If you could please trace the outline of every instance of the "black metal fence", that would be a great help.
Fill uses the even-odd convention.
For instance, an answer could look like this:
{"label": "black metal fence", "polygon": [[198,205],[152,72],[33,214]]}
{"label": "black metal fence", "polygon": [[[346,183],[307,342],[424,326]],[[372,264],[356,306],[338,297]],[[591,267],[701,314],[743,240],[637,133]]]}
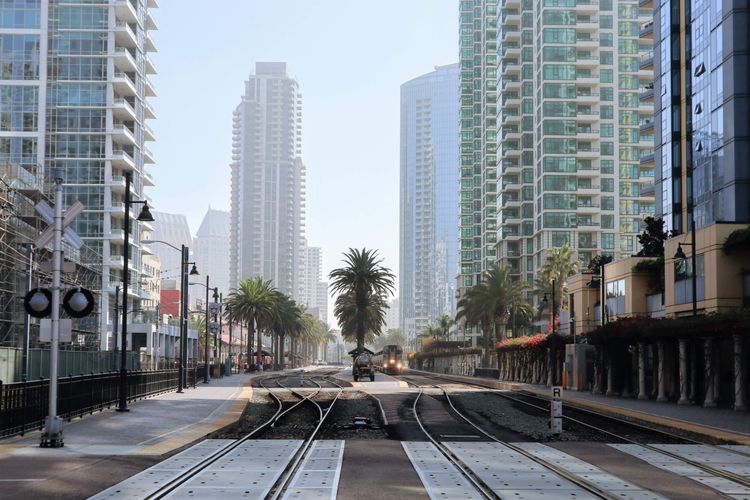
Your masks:
{"label": "black metal fence", "polygon": [[[23,434],[28,430],[41,429],[49,410],[49,380],[45,379],[8,384],[0,383],[0,436]],[[68,420],[108,408],[118,403],[119,372],[106,372],[106,373],[71,376],[58,379],[58,415],[62,418]],[[178,380],[178,370],[129,371],[127,378],[127,400],[132,401],[176,389]],[[187,387],[195,387],[197,376],[195,368],[186,369]]]}

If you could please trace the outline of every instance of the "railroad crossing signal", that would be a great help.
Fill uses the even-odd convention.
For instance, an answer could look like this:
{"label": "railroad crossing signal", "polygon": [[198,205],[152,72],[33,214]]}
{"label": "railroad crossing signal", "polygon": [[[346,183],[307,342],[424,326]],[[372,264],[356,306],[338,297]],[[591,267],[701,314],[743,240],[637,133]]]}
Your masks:
{"label": "railroad crossing signal", "polygon": [[[63,218],[63,236],[70,245],[79,250],[83,246],[84,242],[72,229],[68,227],[73,220],[86,208],[80,201],[77,201],[67,209]],[[44,201],[40,201],[35,206],[36,210],[47,223],[48,226],[37,239],[34,244],[38,248],[43,248],[53,242],[54,236],[54,210]]]}
{"label": "railroad crossing signal", "polygon": [[70,290],[65,294],[62,305],[68,315],[74,318],[80,318],[88,316],[93,310],[95,303],[93,294],[89,290],[79,287]]}
{"label": "railroad crossing signal", "polygon": [[50,315],[52,307],[52,294],[48,289],[40,288],[36,288],[29,291],[24,298],[24,310],[31,316],[37,318],[42,318]]}

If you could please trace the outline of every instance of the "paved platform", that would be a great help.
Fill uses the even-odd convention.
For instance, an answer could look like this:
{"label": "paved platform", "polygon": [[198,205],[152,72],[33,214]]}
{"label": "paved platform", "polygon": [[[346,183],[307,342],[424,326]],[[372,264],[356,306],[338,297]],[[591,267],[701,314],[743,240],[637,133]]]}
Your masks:
{"label": "paved platform", "polygon": [[[695,405],[677,405],[676,403],[615,397],[593,394],[589,392],[563,391],[563,402],[598,411],[610,413],[683,430],[717,439],[731,441],[741,444],[750,445],[750,412],[745,411],[737,412],[728,409],[716,408],[705,408]],[[502,381],[485,378],[449,375],[452,379],[478,384],[494,389],[528,391],[544,397],[550,397],[550,388],[545,386]],[[415,370],[409,370],[414,373],[421,373]]]}
{"label": "paved platform", "polygon": [[203,437],[209,433],[231,424],[238,420],[252,394],[250,383],[252,376],[243,374],[211,380],[209,385],[200,384],[195,388],[186,389],[182,394],[171,392],[129,404],[129,412],[121,413],[111,409],[64,424],[64,447],[55,449],[39,449],[40,435],[39,431],[28,433],[24,436],[0,440],[0,458],[8,455],[19,456],[46,456],[95,455],[99,456],[134,455],[159,456],[183,447]]}

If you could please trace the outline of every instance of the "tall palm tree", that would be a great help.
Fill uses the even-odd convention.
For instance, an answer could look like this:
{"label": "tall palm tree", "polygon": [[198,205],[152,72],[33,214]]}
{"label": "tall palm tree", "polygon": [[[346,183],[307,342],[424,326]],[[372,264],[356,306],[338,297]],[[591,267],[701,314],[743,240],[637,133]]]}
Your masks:
{"label": "tall palm tree", "polygon": [[484,352],[483,363],[485,367],[490,367],[491,353],[494,342],[495,332],[499,333],[499,337],[503,338],[508,315],[511,305],[518,302],[527,286],[525,282],[512,280],[509,271],[505,266],[495,265],[483,273],[480,283],[467,290],[464,296],[459,300],[457,320],[465,319],[469,324],[480,325],[482,329],[484,342]]}
{"label": "tall palm tree", "polygon": [[562,307],[567,305],[568,297],[565,292],[567,279],[570,276],[574,275],[578,272],[579,264],[575,251],[566,244],[561,247],[549,249],[544,263],[541,268],[535,283],[536,293],[540,297],[553,291],[550,288],[553,280],[555,280],[555,287],[554,292],[556,300],[554,315]]}
{"label": "tall palm tree", "polygon": [[262,338],[261,331],[265,329],[272,323],[277,297],[270,281],[264,281],[259,277],[252,279],[243,279],[237,288],[230,291],[228,302],[230,308],[238,318],[243,318],[248,324],[247,358],[249,363],[252,358],[252,345],[250,341],[257,331],[257,361],[262,364]]}
{"label": "tall palm tree", "polygon": [[332,292],[340,294],[336,300],[335,313],[344,334],[344,327],[354,329],[348,333],[355,333],[357,341],[357,352],[360,356],[364,350],[365,337],[368,331],[374,335],[379,335],[385,321],[386,298],[395,290],[395,278],[390,269],[384,267],[376,251],[363,248],[362,250],[350,248],[344,255],[345,266],[334,270],[330,274]]}
{"label": "tall palm tree", "polygon": [[445,340],[449,340],[449,335],[450,329],[453,325],[455,323],[453,318],[447,314],[442,314],[437,318],[438,324],[439,329],[440,327],[442,338]]}
{"label": "tall palm tree", "polygon": [[284,366],[284,353],[283,353],[285,337],[291,337],[299,328],[299,323],[301,319],[301,312],[295,301],[279,291],[274,291],[275,301],[271,323],[271,327],[275,337],[274,350],[276,354],[277,362],[283,370]]}

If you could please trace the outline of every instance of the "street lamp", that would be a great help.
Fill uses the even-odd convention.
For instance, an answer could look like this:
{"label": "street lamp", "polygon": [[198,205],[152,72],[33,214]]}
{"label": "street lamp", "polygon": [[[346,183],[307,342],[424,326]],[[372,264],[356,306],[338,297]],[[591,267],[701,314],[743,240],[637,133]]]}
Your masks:
{"label": "street lamp", "polygon": [[125,172],[125,192],[124,207],[125,211],[124,234],[124,245],[123,288],[122,325],[120,379],[118,412],[126,412],[130,410],[127,407],[127,317],[128,305],[127,307],[129,276],[129,244],[130,222],[130,209],[132,204],[142,204],[143,206],[136,220],[141,221],[153,222],[154,218],[150,212],[147,201],[132,200],[130,190],[132,179],[132,172]]}
{"label": "street lamp", "polygon": [[687,257],[682,248],[683,245],[692,247],[691,263],[692,269],[691,274],[692,296],[692,312],[693,316],[697,316],[697,263],[696,256],[697,252],[696,243],[696,232],[695,221],[691,219],[691,243],[678,243],[678,247],[673,259],[687,260]]}
{"label": "street lamp", "polygon": [[[195,262],[189,262],[189,248],[183,245],[179,248],[163,240],[143,240],[142,243],[146,244],[159,243],[167,245],[177,251],[181,252],[181,261],[180,308],[180,340],[179,344],[180,348],[178,371],[178,393],[183,393],[183,388],[187,386],[186,381],[187,338],[187,320],[188,292],[187,288],[188,276],[199,275]],[[188,266],[193,266],[188,273]]]}
{"label": "street lamp", "polygon": [[[205,309],[205,350],[204,348],[205,354],[204,365],[205,369],[204,378],[204,383],[208,384],[210,380],[209,369],[209,303],[209,291],[212,290],[209,285],[210,276],[206,274],[206,284],[196,282],[194,283],[189,283],[189,285],[197,285],[204,286],[206,290]],[[213,296],[215,303],[218,299],[218,286],[213,289]]]}

